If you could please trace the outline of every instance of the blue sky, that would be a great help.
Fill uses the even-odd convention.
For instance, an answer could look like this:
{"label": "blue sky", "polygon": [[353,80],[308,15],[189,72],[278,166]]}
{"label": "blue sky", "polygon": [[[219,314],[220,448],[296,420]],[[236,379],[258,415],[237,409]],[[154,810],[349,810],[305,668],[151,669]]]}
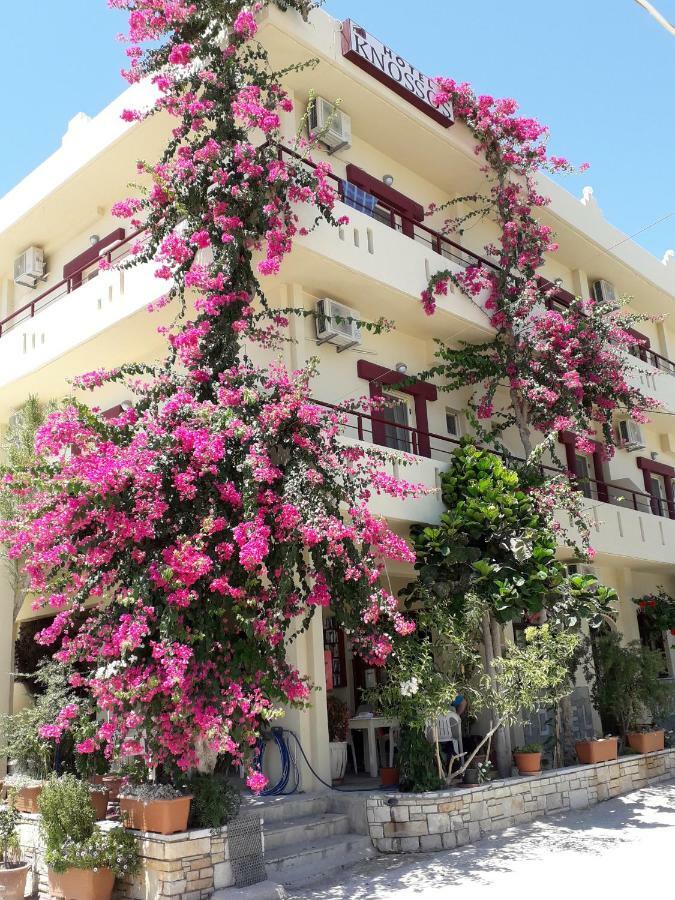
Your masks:
{"label": "blue sky", "polygon": [[[672,213],[669,219],[635,237],[658,257],[675,244],[675,41],[631,0],[567,0],[563,3],[545,3],[540,0],[382,0],[327,0],[326,9],[339,18],[350,16],[430,75],[443,74],[472,82],[479,91],[517,98],[524,112],[537,117],[552,127],[551,150],[576,162],[590,161],[592,169],[581,177],[565,179],[566,187],[579,195],[584,184],[591,184],[606,216],[629,235]],[[124,15],[107,10],[105,0],[24,0],[2,5],[3,32],[14,39],[4,41],[0,64],[5,128],[0,148],[0,196],[58,147],[68,120],[79,110],[94,115],[124,88],[118,72],[124,60],[122,47],[114,38],[124,25]],[[675,0],[657,0],[662,11],[675,21]]]}

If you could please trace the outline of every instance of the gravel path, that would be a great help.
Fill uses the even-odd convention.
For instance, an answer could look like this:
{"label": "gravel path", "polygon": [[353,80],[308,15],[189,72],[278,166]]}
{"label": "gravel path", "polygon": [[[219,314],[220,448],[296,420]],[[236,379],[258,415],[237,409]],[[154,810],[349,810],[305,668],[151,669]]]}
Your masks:
{"label": "gravel path", "polygon": [[288,893],[293,900],[412,900],[420,898],[462,900],[489,897],[498,900],[533,897],[556,898],[628,897],[634,891],[645,897],[650,890],[662,897],[675,896],[675,782],[667,782],[608,801],[593,808],[544,819],[485,838],[481,842],[456,850],[427,854],[381,857],[344,872],[340,879]]}

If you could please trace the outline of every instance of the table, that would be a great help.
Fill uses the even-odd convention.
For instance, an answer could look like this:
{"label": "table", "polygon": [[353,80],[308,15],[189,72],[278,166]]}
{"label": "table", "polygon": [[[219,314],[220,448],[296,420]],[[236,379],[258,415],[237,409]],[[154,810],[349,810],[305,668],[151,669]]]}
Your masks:
{"label": "table", "polygon": [[399,719],[375,716],[373,717],[354,717],[349,720],[349,731],[361,730],[367,736],[368,748],[368,765],[371,777],[377,778],[379,774],[377,755],[377,738],[375,733],[376,729],[384,728],[389,730],[389,767],[393,767],[394,741],[393,731],[399,728]]}

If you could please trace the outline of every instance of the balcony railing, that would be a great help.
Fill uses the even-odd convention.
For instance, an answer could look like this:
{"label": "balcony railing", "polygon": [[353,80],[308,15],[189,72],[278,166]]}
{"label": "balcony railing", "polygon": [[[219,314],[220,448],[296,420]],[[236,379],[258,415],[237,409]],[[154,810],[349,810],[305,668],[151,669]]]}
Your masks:
{"label": "balcony railing", "polygon": [[[383,224],[418,242],[425,244],[428,248],[458,265],[465,267],[472,265],[486,266],[496,271],[500,268],[497,265],[484,257],[466,248],[439,232],[415,220],[380,198],[376,198],[377,202],[372,217]],[[279,160],[288,157],[301,161],[310,168],[316,168],[315,164],[289,148],[278,145]],[[341,200],[344,201],[343,179],[333,173],[329,173],[328,178],[337,184],[337,190]]]}
{"label": "balcony railing", "polygon": [[[363,412],[353,410],[323,401],[313,400],[317,405],[337,412],[346,417],[345,432],[356,439],[374,444],[378,443],[373,436],[373,426],[386,426],[392,438],[391,443],[381,446],[418,456],[426,456],[442,462],[449,462],[450,457],[461,443],[460,439],[420,430],[412,426],[395,423],[389,420]],[[589,499],[624,508],[630,508],[643,513],[649,513],[667,518],[675,518],[675,507],[667,501],[644,492],[611,483],[584,477],[578,477],[566,470],[542,465],[542,471],[558,475],[565,474],[575,487]],[[430,446],[430,454],[420,454],[419,446]],[[498,451],[490,450],[498,455]]]}
{"label": "balcony railing", "polygon": [[34,298],[29,302],[13,312],[0,322],[0,337],[12,328],[33,317],[40,311],[66,295],[75,291],[81,286],[96,277],[99,272],[99,263],[102,258],[110,264],[119,262],[130,255],[133,241],[142,234],[144,230],[139,230],[123,240],[106,247],[97,261],[88,263]]}

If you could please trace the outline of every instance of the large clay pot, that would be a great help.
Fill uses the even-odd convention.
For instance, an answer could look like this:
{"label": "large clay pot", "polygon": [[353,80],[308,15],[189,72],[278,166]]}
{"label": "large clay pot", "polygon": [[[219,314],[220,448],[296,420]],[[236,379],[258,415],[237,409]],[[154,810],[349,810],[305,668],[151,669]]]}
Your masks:
{"label": "large clay pot", "polygon": [[514,761],[520,775],[539,774],[541,771],[541,752],[514,752]]}
{"label": "large clay pot", "polygon": [[102,777],[101,783],[110,791],[110,801],[116,802],[119,798],[119,793],[122,787],[127,783],[127,779],[124,776],[108,775]]}
{"label": "large clay pot", "polygon": [[144,802],[135,798],[120,797],[120,811],[123,824],[130,829],[167,835],[186,831],[192,797],[186,796],[170,800],[155,800]]}
{"label": "large clay pot", "polygon": [[575,748],[578,759],[581,764],[594,764],[617,759],[618,755],[618,740],[617,736],[598,740],[580,741],[576,742]]}
{"label": "large clay pot", "polygon": [[27,876],[31,868],[30,865],[24,863],[14,868],[0,868],[0,897],[3,900],[23,900],[25,893]]}
{"label": "large clay pot", "polygon": [[348,742],[330,742],[329,745],[331,769],[331,777],[333,782],[339,782],[343,780],[346,768],[348,753]]}
{"label": "large clay pot", "polygon": [[109,799],[109,789],[103,790],[90,790],[90,796],[92,805],[95,811],[97,820],[102,820],[106,818]]}
{"label": "large clay pot", "polygon": [[382,787],[392,787],[398,785],[399,781],[399,769],[395,767],[381,767],[379,771],[381,784]]}
{"label": "large clay pot", "polygon": [[641,754],[645,754],[665,749],[665,730],[657,730],[643,733],[628,733],[627,738],[629,746]]}
{"label": "large clay pot", "polygon": [[16,793],[14,803],[16,810],[23,813],[36,814],[40,812],[37,804],[38,798],[42,790],[42,786],[24,787]]}
{"label": "large clay pot", "polygon": [[55,873],[50,867],[48,875],[50,895],[61,900],[110,900],[114,885],[115,878],[113,873],[110,869],[83,870],[71,868],[62,873]]}

